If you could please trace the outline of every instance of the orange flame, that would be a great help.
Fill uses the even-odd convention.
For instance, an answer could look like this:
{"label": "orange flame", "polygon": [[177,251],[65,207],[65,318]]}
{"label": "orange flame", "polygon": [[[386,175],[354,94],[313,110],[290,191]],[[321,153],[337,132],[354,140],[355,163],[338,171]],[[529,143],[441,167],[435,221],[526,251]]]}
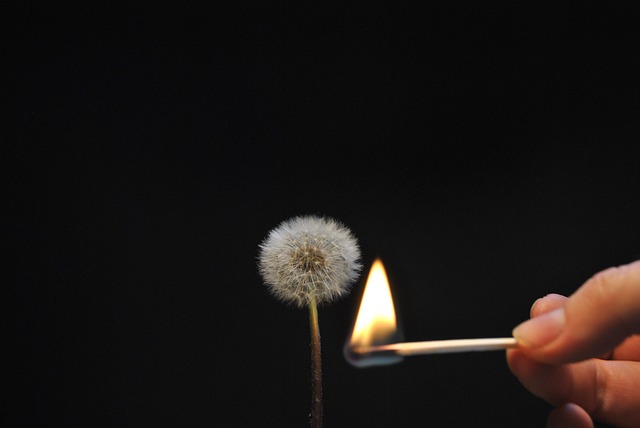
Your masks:
{"label": "orange flame", "polygon": [[357,366],[364,366],[395,363],[402,358],[395,355],[367,355],[366,350],[363,352],[358,350],[373,346],[388,344],[398,339],[398,334],[395,309],[385,268],[380,260],[376,258],[369,273],[362,299],[351,336],[345,347],[345,355],[350,362]]}

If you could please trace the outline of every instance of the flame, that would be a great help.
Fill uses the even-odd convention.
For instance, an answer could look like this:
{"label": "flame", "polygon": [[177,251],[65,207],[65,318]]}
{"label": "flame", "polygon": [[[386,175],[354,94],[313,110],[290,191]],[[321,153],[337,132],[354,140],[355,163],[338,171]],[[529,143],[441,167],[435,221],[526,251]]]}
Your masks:
{"label": "flame", "polygon": [[348,345],[353,349],[359,347],[385,344],[396,335],[397,331],[395,309],[385,268],[380,260],[376,259],[372,266],[368,277],[351,338]]}

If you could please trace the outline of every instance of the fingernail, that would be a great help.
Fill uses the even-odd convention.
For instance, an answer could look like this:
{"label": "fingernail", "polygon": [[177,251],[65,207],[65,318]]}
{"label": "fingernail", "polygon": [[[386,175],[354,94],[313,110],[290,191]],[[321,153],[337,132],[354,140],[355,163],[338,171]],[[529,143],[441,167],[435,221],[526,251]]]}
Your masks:
{"label": "fingernail", "polygon": [[518,342],[528,347],[541,347],[549,343],[559,336],[563,329],[565,324],[565,318],[564,309],[560,308],[548,313],[524,322],[518,326],[513,331],[513,335]]}

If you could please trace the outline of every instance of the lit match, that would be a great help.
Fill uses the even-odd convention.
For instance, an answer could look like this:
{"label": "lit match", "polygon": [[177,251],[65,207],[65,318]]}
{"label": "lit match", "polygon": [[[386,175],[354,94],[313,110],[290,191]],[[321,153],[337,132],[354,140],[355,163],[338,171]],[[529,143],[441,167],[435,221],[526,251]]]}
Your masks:
{"label": "lit match", "polygon": [[345,346],[344,353],[348,361],[354,366],[363,367],[392,364],[400,361],[406,356],[448,353],[504,350],[517,347],[517,341],[513,337],[470,339],[445,340],[414,342],[401,342],[397,330],[395,309],[386,273],[381,261],[377,259],[374,263],[369,274],[351,338]]}
{"label": "lit match", "polygon": [[478,351],[506,350],[517,346],[515,338],[484,338],[482,339],[463,339],[396,343],[386,345],[352,348],[351,352],[360,354],[364,354],[378,352],[392,352],[398,355],[405,356],[421,355],[441,353],[471,352]]}

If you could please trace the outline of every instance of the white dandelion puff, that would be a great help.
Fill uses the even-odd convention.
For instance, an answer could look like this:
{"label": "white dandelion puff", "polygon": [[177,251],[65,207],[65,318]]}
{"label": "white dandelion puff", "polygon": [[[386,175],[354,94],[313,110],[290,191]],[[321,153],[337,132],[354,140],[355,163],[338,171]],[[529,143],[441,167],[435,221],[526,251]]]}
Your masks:
{"label": "white dandelion puff", "polygon": [[360,262],[360,250],[356,240],[349,229],[333,219],[313,216],[301,216],[285,221],[271,231],[265,240],[260,244],[259,271],[270,292],[277,298],[285,302],[292,303],[299,307],[308,306],[313,301],[319,304],[330,302],[348,293],[353,283],[357,280],[362,266]]}

